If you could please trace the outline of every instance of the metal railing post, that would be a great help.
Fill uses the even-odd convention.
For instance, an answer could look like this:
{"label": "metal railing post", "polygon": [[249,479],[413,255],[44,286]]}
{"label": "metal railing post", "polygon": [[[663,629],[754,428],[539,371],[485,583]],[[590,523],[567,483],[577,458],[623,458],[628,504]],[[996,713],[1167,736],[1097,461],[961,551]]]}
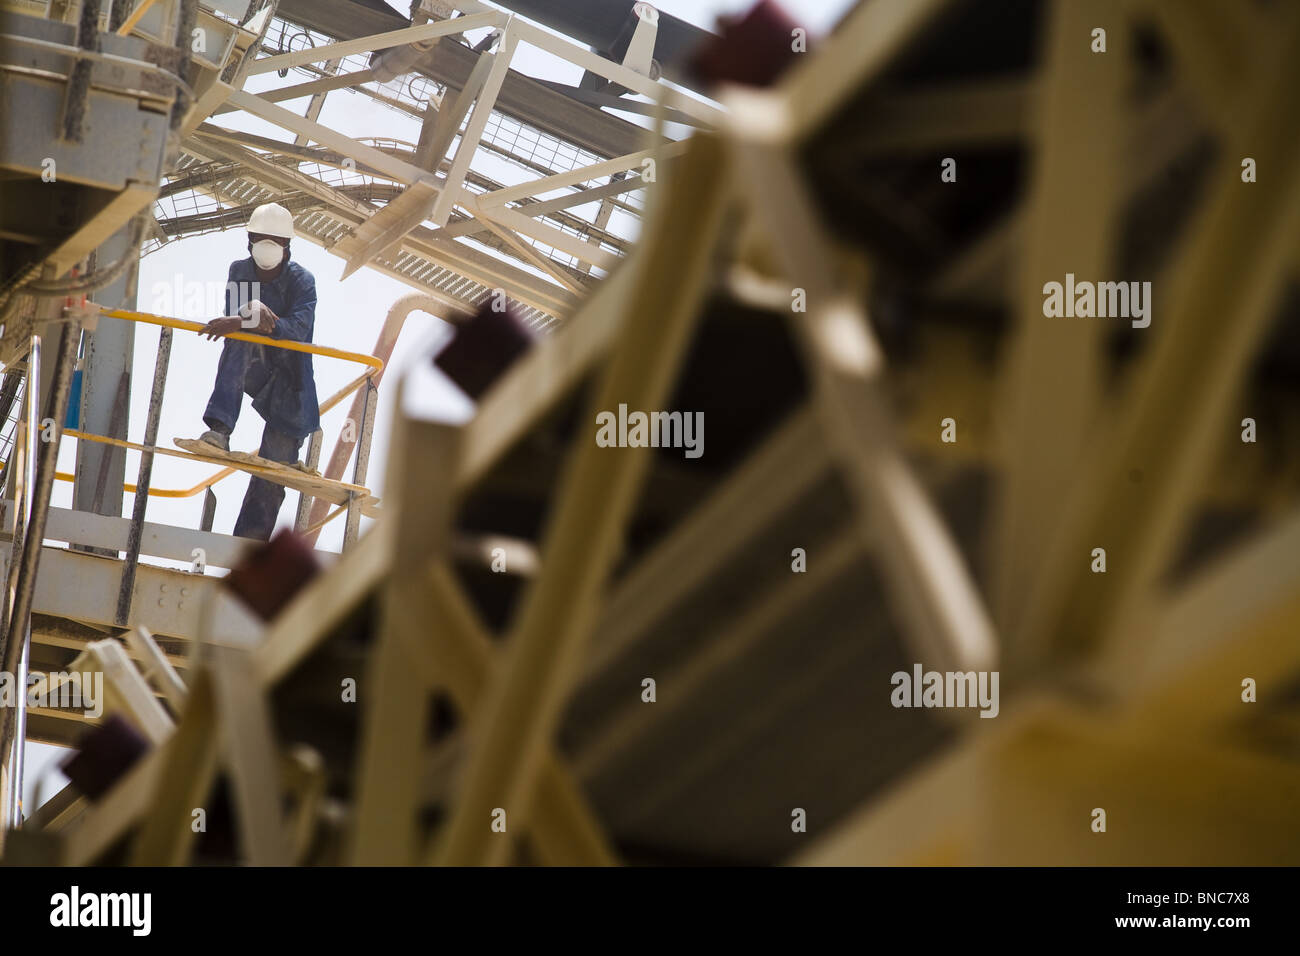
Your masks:
{"label": "metal railing post", "polygon": [[[154,454],[151,450],[141,452],[139,473],[133,506],[132,521],[129,532],[127,553],[125,557],[114,622],[120,627],[127,627],[133,596],[134,585],[149,492]],[[152,449],[156,444],[173,334],[172,329],[165,327],[161,329],[144,442],[147,449]]]}
{"label": "metal railing post", "polygon": [[217,504],[217,500],[215,495],[211,488],[206,488],[205,493],[204,504],[202,512],[200,528],[203,531],[210,532],[213,526]]}
{"label": "metal railing post", "polygon": [[[17,465],[11,470],[14,477],[14,525],[7,579],[0,608],[0,661],[7,662],[10,658],[9,645],[14,635],[11,619],[30,508],[31,466],[33,461],[31,441],[36,423],[36,406],[33,394],[39,395],[39,382],[41,358],[41,340],[39,335],[32,335],[27,358],[27,382],[24,392],[25,420],[16,423],[13,447],[10,458]],[[0,843],[3,843],[3,831],[17,825],[15,806],[20,808],[24,749],[16,730],[12,739],[4,735],[6,730],[0,730],[0,782],[3,786],[3,793],[0,797]],[[14,703],[15,721],[25,723],[25,692],[18,695]],[[27,654],[25,646],[18,656],[20,670]]]}
{"label": "metal railing post", "polygon": [[[66,322],[60,326],[46,413],[52,421],[53,433],[48,441],[37,441],[39,417],[40,338],[35,335],[29,360],[27,462],[27,486],[24,497],[27,524],[20,538],[15,527],[16,574],[10,573],[12,598],[4,624],[3,672],[16,674],[24,667],[30,636],[29,625],[36,578],[56,468],[59,442],[69,394],[80,329],[80,322]],[[8,823],[21,826],[22,749],[25,743],[25,683],[13,708],[0,708],[0,752],[9,764],[4,775],[9,791],[3,807]]]}
{"label": "metal railing post", "polygon": [[[307,491],[300,491],[294,527],[296,533],[301,534],[308,525],[308,520],[314,498]],[[308,452],[306,463],[308,470],[313,472],[317,469],[323,443],[323,430],[319,428],[310,436]]]}
{"label": "metal railing post", "polygon": [[[368,462],[377,404],[377,388],[372,380],[368,379],[364,386],[364,399],[360,432],[358,438],[357,456],[353,476],[353,484],[364,485],[368,469]],[[361,512],[360,501],[354,493],[349,500],[344,534],[343,549],[349,548],[355,541],[358,535]]]}

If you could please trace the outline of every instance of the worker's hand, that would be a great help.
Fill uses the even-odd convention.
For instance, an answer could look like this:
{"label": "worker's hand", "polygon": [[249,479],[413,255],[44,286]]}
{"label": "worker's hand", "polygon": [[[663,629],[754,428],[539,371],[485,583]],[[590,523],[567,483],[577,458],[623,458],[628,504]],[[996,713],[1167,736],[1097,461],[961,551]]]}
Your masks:
{"label": "worker's hand", "polygon": [[279,318],[269,306],[259,300],[255,300],[240,308],[240,314],[243,319],[242,328],[247,331],[270,335]]}
{"label": "worker's hand", "polygon": [[212,340],[239,331],[242,326],[242,319],[238,316],[226,316],[209,321],[198,333]]}
{"label": "worker's hand", "polygon": [[275,326],[279,319],[278,315],[272,311],[269,307],[264,304],[260,304],[260,308],[254,311],[253,315],[258,319],[257,331],[261,334],[266,335],[271,335]]}

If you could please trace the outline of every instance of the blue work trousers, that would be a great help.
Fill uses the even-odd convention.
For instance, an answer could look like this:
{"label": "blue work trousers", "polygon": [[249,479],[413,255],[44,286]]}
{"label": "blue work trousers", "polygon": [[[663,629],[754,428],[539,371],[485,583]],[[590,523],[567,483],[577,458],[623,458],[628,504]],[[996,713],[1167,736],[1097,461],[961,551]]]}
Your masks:
{"label": "blue work trousers", "polygon": [[[239,417],[244,393],[255,396],[268,387],[275,388],[274,369],[265,362],[265,346],[227,338],[220,358],[214,387],[203,419],[210,428],[231,434]],[[270,538],[285,496],[285,487],[252,475],[233,532],[237,536],[266,540]],[[303,439],[266,423],[258,455],[273,462],[297,463]]]}

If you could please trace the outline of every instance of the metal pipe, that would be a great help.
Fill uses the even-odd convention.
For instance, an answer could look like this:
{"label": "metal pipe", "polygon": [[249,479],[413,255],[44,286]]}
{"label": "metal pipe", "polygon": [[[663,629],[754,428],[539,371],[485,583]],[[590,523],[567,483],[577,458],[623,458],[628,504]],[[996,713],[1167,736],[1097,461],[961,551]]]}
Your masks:
{"label": "metal pipe", "polygon": [[[409,314],[414,311],[421,310],[447,320],[452,313],[448,306],[425,294],[413,293],[400,297],[390,308],[379,334],[372,354],[384,364],[390,359],[397,339]],[[356,440],[348,441],[341,434],[333,449],[330,460],[323,477],[336,481],[342,476]],[[309,531],[304,534],[310,544],[315,544],[329,504],[318,498],[313,504],[307,523]],[[362,419],[366,398],[365,393],[359,392],[354,397],[348,416],[351,421],[356,422]],[[369,380],[377,388],[383,377],[383,365]]]}
{"label": "metal pipe", "polygon": [[15,725],[10,763],[10,776],[11,784],[8,795],[7,818],[12,829],[23,825],[23,796],[25,769],[25,748],[27,724],[26,691],[29,670],[31,629],[29,620],[23,624],[22,651],[15,677],[15,687],[22,690],[17,695],[22,701],[15,700],[14,715]]}
{"label": "metal pipe", "polygon": [[[16,828],[22,825],[22,797],[24,776],[27,715],[25,690],[30,659],[30,621],[19,618],[13,622],[21,628],[21,650],[15,674],[15,685],[20,691],[14,705],[14,726],[9,776],[10,786],[5,810],[10,827]],[[34,336],[30,351],[35,357],[35,373],[29,384],[27,407],[26,453],[24,457],[24,487],[28,490],[24,502],[24,532],[31,527],[32,496],[30,492],[36,485],[36,456],[34,449],[39,427],[39,377],[41,344],[40,336]],[[40,540],[26,543],[25,547],[40,547]]]}
{"label": "metal pipe", "polygon": [[164,327],[161,331],[146,427],[145,448],[142,452],[133,506],[133,510],[115,617],[116,626],[127,628],[133,596],[134,584],[148,499],[154,455],[152,448],[156,444],[173,334],[170,328]]}
{"label": "metal pipe", "polygon": [[[21,429],[15,435],[15,456],[19,457],[15,490],[15,521],[8,574],[0,617],[5,631],[0,637],[0,660],[7,661],[11,631],[9,624],[23,551],[25,530],[27,526],[32,478],[30,465],[33,459],[31,441],[34,434],[36,404],[31,395],[38,395],[41,359],[41,340],[39,335],[32,335],[30,342],[27,363],[28,384],[25,393],[25,420]],[[16,817],[15,808],[21,805],[24,748],[16,731],[14,737],[2,751],[4,792],[0,800],[1,830],[19,826],[22,821]],[[25,693],[20,693],[14,703],[16,720],[25,726]],[[19,670],[22,666],[24,653],[19,655]],[[25,690],[25,679],[21,687]]]}
{"label": "metal pipe", "polygon": [[[56,466],[60,436],[66,411],[81,324],[72,320],[62,325],[59,331],[53,378],[48,400],[47,417],[53,420],[53,441],[40,442],[33,469],[29,466],[31,476],[29,522],[25,530],[18,574],[15,580],[12,608],[8,617],[3,657],[3,671],[15,674],[27,641],[27,630]],[[3,708],[3,728],[0,732],[0,754],[14,746],[18,712],[26,702],[24,692],[14,708]],[[29,380],[29,409],[39,403],[39,389]],[[19,773],[9,775],[11,790],[21,791]],[[33,430],[28,439],[29,447],[37,445]],[[23,635],[19,640],[12,640],[15,633]]]}
{"label": "metal pipe", "polygon": [[40,335],[33,335],[29,353],[29,377],[26,396],[27,433],[25,437],[26,452],[24,456],[24,487],[26,491],[24,506],[24,514],[25,526],[30,526],[32,514],[32,492],[35,487],[36,473],[36,438],[39,428],[39,402],[41,383],[42,342]]}
{"label": "metal pipe", "polygon": [[[29,424],[24,420],[18,428],[16,424],[13,453],[10,457],[14,465],[11,472],[14,476],[14,525],[5,587],[0,597],[0,668],[8,655],[8,624],[16,592],[17,576],[22,563],[21,559],[27,522],[29,481],[27,464],[31,451],[28,439]],[[32,379],[39,379],[41,344],[39,335],[32,335],[27,360],[27,374],[30,384]],[[25,416],[30,420],[30,411],[24,411]],[[0,799],[0,814],[5,803]],[[0,752],[0,759],[8,759]]]}

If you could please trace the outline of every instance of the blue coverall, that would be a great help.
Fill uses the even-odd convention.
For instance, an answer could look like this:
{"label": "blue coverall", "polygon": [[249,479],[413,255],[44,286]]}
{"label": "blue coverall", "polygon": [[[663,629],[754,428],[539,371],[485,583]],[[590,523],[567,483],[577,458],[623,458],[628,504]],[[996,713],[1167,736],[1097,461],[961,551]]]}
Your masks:
{"label": "blue coverall", "polygon": [[[224,343],[217,370],[216,381],[203,417],[208,427],[230,433],[237,422],[245,393],[252,397],[254,409],[266,422],[258,455],[276,462],[296,463],[303,439],[319,428],[319,408],[310,354],[227,338]],[[232,262],[227,278],[226,315],[238,315],[240,307],[257,298],[280,317],[269,336],[273,338],[312,342],[316,296],[313,274],[292,261],[286,261],[280,275],[270,282],[258,281],[252,257]],[[269,540],[284,499],[285,487],[252,475],[233,533],[238,536]]]}

